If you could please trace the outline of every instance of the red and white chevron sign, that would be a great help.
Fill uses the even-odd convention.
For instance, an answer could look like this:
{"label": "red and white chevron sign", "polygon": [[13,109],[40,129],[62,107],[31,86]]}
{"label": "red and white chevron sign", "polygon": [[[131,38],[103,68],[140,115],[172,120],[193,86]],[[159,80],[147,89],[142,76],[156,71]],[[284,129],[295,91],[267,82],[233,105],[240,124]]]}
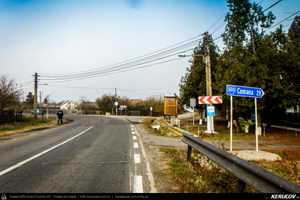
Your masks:
{"label": "red and white chevron sign", "polygon": [[222,104],[222,100],[220,96],[199,96],[198,100],[199,104]]}

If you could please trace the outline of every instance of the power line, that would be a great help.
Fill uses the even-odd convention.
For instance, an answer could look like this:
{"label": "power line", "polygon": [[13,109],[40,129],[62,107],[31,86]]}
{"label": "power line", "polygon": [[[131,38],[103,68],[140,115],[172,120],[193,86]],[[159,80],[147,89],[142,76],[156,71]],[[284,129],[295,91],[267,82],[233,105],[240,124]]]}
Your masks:
{"label": "power line", "polygon": [[111,90],[116,88],[99,88],[91,87],[77,86],[71,86],[57,85],[53,85],[49,84],[46,86],[55,87],[64,88],[83,89],[87,89],[102,90]]}
{"label": "power line", "polygon": [[[71,73],[63,74],[48,74],[50,75],[45,74],[41,74],[41,80],[50,80],[48,81],[57,80],[79,80],[83,78],[95,77],[96,75],[108,73],[120,70],[122,70],[125,68],[131,68],[130,64],[131,64],[139,63],[135,65],[132,66],[136,66],[163,59],[173,55],[174,54],[163,57],[156,58],[159,56],[165,55],[167,53],[173,52],[181,48],[185,47],[189,45],[193,45],[195,42],[199,42],[201,38],[197,39],[188,43],[184,43],[186,42],[201,36],[204,34],[201,34],[197,36],[169,46],[164,48],[139,57],[121,62],[117,64],[110,65],[102,68],[98,68]],[[209,29],[213,27],[216,23],[224,17],[224,14],[209,28]],[[155,58],[152,60],[148,61],[147,60],[151,58]],[[181,53],[183,52],[176,52],[176,54]],[[146,62],[138,63],[145,60]],[[128,61],[132,61],[128,63],[125,62]],[[168,49],[172,47],[175,47],[171,49]],[[152,55],[147,57],[146,58],[147,55]],[[130,65],[126,67],[125,66],[125,65]],[[156,53],[159,52],[161,53]]]}
{"label": "power line", "polygon": [[138,94],[139,94],[150,96],[154,94],[143,93],[141,92],[136,92],[131,90],[120,88],[117,89],[121,90],[133,93]]}
{"label": "power line", "polygon": [[108,73],[116,71],[123,70],[128,68],[132,68],[138,66],[153,62],[167,58],[172,56],[177,55],[181,53],[183,53],[195,49],[193,48],[181,52],[177,52],[163,57],[159,57],[159,58],[144,62],[133,65],[127,66],[122,67],[124,68],[113,68],[109,70],[107,70],[95,72],[93,74],[89,74],[77,77],[71,77],[53,78],[41,78],[41,80],[51,81],[54,80],[78,80],[78,79],[94,77],[99,75]]}
{"label": "power line", "polygon": [[[77,86],[61,85],[55,85],[49,84],[46,86],[55,87],[63,88],[80,89],[85,89],[102,90],[112,90],[116,88],[101,88],[85,86]],[[178,87],[166,87],[164,88],[146,88],[140,89],[142,88],[136,89],[132,89],[129,91],[147,91],[160,90],[173,89]],[[127,89],[119,88],[117,89],[124,90],[129,90]]]}
{"label": "power line", "polygon": [[[41,75],[42,78],[40,79],[47,80],[68,79],[75,79],[83,77],[88,77],[92,75],[103,73],[107,72],[105,71],[117,70],[121,68],[123,68],[135,66],[147,63],[152,62],[175,55],[183,52],[176,52],[177,53],[169,54],[167,56],[163,56],[167,54],[161,54],[163,57],[153,56],[150,57],[149,56],[148,62],[147,59],[141,59],[140,62],[135,61],[135,62],[128,63],[121,65],[119,65],[112,67],[105,68],[94,71],[88,73],[84,73],[73,75],[68,76],[64,75],[57,76]],[[169,52],[165,52],[168,53],[170,53],[174,52],[176,51],[173,51],[177,49],[173,49]],[[197,41],[193,41],[193,43],[198,42],[198,39]],[[190,49],[183,51],[185,52],[189,50]],[[154,58],[151,60],[149,60],[150,58]],[[190,46],[190,43],[189,44]],[[156,57],[158,58],[155,58]],[[142,62],[143,61],[145,62]]]}
{"label": "power line", "polygon": [[21,84],[17,86],[19,87],[22,87],[27,85],[33,83],[33,81],[28,81],[30,82],[24,82],[18,83]]}
{"label": "power line", "polygon": [[218,19],[217,20],[213,25],[212,25],[208,28],[207,32],[215,25],[224,17],[225,17],[225,16],[227,12],[226,12]]}
{"label": "power line", "polygon": [[141,88],[139,89],[131,89],[134,91],[148,91],[155,90],[159,90],[174,89],[179,87],[166,87],[164,88],[148,88],[144,89],[146,88],[142,89]]}
{"label": "power line", "polygon": [[[67,78],[69,77],[64,78],[46,79],[40,79],[42,80],[60,82],[67,82],[76,80],[80,80],[88,78],[100,77],[117,73],[129,71],[143,68],[155,65],[164,63],[169,62],[180,59],[181,58],[177,58],[160,62],[152,64],[139,67],[135,67],[137,66],[163,59],[172,56],[177,55],[181,53],[195,49],[193,48],[190,49],[186,50],[183,52],[177,52],[173,54],[164,57],[156,58],[158,59],[148,61],[143,63],[139,63],[135,65],[133,65],[118,69],[113,69],[109,71],[104,71],[96,73],[89,75],[84,75],[86,76]],[[221,34],[220,36],[214,39],[213,41],[215,41],[221,38]],[[134,67],[136,68],[133,68]]]}
{"label": "power line", "polygon": [[[184,44],[186,42],[201,36],[203,36],[203,34],[201,34],[194,37],[175,44],[173,45],[168,46],[162,49],[152,52],[136,58],[127,60],[119,63],[107,66],[103,68],[98,68],[71,73],[63,74],[52,74],[46,75],[48,74],[43,74],[40,76],[51,78],[49,77],[66,78],[76,78],[83,77],[83,75],[89,76],[91,73],[95,73],[95,69],[98,73],[98,70],[102,70],[110,68],[113,66],[116,67],[120,67],[121,64],[124,65],[124,63],[128,64],[132,64],[132,62],[139,62],[139,61],[155,57],[164,54],[162,53],[167,53],[173,50],[175,50],[181,47],[185,47],[183,46],[194,44],[195,42],[199,42],[201,38],[198,39],[194,41]],[[225,13],[207,30],[209,30],[216,24],[224,17],[226,13]],[[128,61],[133,61],[130,63],[126,63]],[[172,47],[176,47],[172,49],[168,49]],[[149,57],[145,57],[149,55],[152,55]],[[183,44],[183,45],[178,46],[179,44]],[[157,54],[155,54],[157,52],[161,52]],[[219,29],[219,28],[220,27],[216,28]]]}
{"label": "power line", "polygon": [[[213,31],[212,31],[211,35],[212,35],[216,32],[226,24],[225,20],[221,25],[220,25]],[[227,12],[226,12],[214,23],[208,30],[212,28],[215,24],[217,24],[218,21],[222,19],[222,18],[226,16]],[[263,11],[264,12],[271,8],[277,4],[281,1],[283,0],[280,0],[278,1],[272,5],[268,7],[268,8]],[[261,1],[256,5],[259,5],[266,0],[263,0]]]}
{"label": "power line", "polygon": [[211,34],[212,35],[218,30],[225,25],[225,22],[224,22],[214,30]]}
{"label": "power line", "polygon": [[291,15],[285,18],[281,21],[272,26],[267,29],[268,30],[269,30],[275,27],[283,22],[287,20],[293,16],[300,12],[300,10],[298,11],[297,11]]}
{"label": "power line", "polygon": [[273,4],[261,12],[264,12],[268,10],[276,5],[283,0],[279,0]]}
{"label": "power line", "polygon": [[294,22],[290,22],[292,23],[289,23],[283,26],[283,28],[284,28],[292,24]]}
{"label": "power line", "polygon": [[26,86],[28,87],[20,88],[20,90],[25,90],[32,89],[32,86]]}
{"label": "power line", "polygon": [[[79,71],[77,72],[61,74],[42,74],[41,76],[41,80],[47,80],[51,81],[60,80],[80,80],[85,78],[89,78],[96,77],[99,75],[104,74],[110,74],[111,72],[115,72],[121,70],[121,71],[127,68],[131,68],[135,66],[141,65],[158,60],[160,60],[170,56],[172,55],[170,55],[163,57],[159,57],[158,59],[158,56],[162,56],[168,53],[170,53],[182,48],[186,47],[188,45],[192,45],[196,42],[199,42],[201,38],[198,39],[190,42],[187,42],[201,36],[203,36],[203,34],[201,34],[196,36],[178,43],[171,45],[159,50],[131,59],[120,62],[119,63],[107,66],[101,68],[99,67],[92,69]],[[219,18],[218,18],[216,22],[210,26],[208,30],[209,30],[219,22],[226,14],[226,12]],[[268,8],[266,10],[274,6],[282,0],[280,0]],[[214,33],[223,26],[223,24],[216,29],[215,29],[213,33]],[[265,0],[262,0],[259,4],[263,2]],[[140,64],[141,61],[146,61],[141,63]],[[220,38],[220,37],[216,39],[216,40]],[[148,59],[153,59],[151,60]],[[130,65],[128,66],[125,65]]]}
{"label": "power line", "polygon": [[[144,55],[136,58],[127,60],[119,63],[93,69],[75,72],[71,73],[61,74],[41,74],[41,76],[46,77],[57,77],[76,76],[84,74],[92,73],[96,72],[95,71],[107,69],[114,67],[122,66],[135,63],[138,62],[159,56],[169,53],[173,52],[182,48],[187,48],[185,47],[193,45],[198,42],[202,39],[200,38],[184,44],[181,43],[188,41],[197,37],[202,36],[200,35],[195,37],[194,37],[184,41],[167,47]],[[144,57],[147,55],[151,55],[152,56]],[[176,46],[179,45],[177,44],[181,44],[182,45]],[[174,47],[170,49],[167,48]],[[156,53],[159,52],[161,53]],[[126,62],[129,61],[131,62]]]}
{"label": "power line", "polygon": [[[76,79],[76,80],[80,80],[84,79],[89,78],[101,77],[114,74],[119,73],[135,70],[144,68],[152,66],[161,64],[173,61],[180,59],[183,59],[179,57],[179,58],[172,59],[156,63],[147,65],[134,68],[130,69],[124,69],[116,71],[113,71],[108,73],[108,72],[104,74],[97,75],[97,76],[81,78]],[[55,83],[65,82],[74,81],[74,79],[72,80],[58,80],[53,82],[57,82]]]}
{"label": "power line", "polygon": [[262,0],[257,4],[260,4],[264,2],[266,0]]}

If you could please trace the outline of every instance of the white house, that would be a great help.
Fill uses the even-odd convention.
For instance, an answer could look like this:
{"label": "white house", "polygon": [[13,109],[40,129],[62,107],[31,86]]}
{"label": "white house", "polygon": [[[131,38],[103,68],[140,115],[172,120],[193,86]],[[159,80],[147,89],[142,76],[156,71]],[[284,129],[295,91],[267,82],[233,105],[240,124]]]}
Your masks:
{"label": "white house", "polygon": [[60,109],[67,110],[72,110],[76,109],[79,104],[78,102],[71,101],[68,101],[64,102],[64,103],[60,105]]}

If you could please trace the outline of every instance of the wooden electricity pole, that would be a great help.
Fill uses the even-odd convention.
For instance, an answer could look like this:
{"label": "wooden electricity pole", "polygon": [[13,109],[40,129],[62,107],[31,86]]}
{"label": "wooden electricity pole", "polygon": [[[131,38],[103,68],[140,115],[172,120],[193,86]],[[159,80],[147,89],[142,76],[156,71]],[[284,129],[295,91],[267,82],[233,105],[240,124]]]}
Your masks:
{"label": "wooden electricity pole", "polygon": [[[207,31],[204,35],[205,41],[207,42],[206,47],[206,52],[207,50],[206,57],[206,91],[206,95],[208,96],[212,96],[212,91],[211,74],[211,66],[210,55],[209,40],[209,36]],[[212,133],[214,132],[214,128],[213,117],[211,116],[207,116],[207,133]]]}
{"label": "wooden electricity pole", "polygon": [[36,73],[32,76],[34,76],[34,115],[36,119],[37,117],[37,96],[38,82],[38,73]]}

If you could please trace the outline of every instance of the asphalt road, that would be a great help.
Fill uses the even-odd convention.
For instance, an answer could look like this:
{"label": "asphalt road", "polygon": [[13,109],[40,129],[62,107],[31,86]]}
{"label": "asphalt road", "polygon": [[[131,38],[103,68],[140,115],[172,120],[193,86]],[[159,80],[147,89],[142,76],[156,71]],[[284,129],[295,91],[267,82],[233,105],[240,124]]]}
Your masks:
{"label": "asphalt road", "polygon": [[[138,137],[132,135],[135,134],[134,127],[130,122],[123,119],[95,116],[71,116],[75,121],[71,123],[57,128],[32,133],[23,137],[19,137],[15,139],[0,142],[0,193],[20,192],[35,193],[35,192],[42,193],[46,192],[57,193],[101,193],[110,192],[114,193],[149,192],[151,189],[146,174],[148,174],[147,169],[140,145],[135,143],[139,143]],[[136,159],[136,155],[140,157],[140,163]]]}

